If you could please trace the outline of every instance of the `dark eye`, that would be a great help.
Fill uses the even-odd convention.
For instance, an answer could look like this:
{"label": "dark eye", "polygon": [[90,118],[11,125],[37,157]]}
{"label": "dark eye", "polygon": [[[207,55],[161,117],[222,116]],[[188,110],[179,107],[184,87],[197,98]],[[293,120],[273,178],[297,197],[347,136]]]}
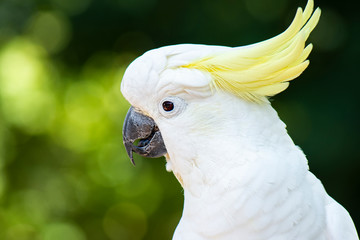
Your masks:
{"label": "dark eye", "polygon": [[168,112],[173,110],[174,108],[174,103],[170,101],[164,101],[162,104],[163,109]]}

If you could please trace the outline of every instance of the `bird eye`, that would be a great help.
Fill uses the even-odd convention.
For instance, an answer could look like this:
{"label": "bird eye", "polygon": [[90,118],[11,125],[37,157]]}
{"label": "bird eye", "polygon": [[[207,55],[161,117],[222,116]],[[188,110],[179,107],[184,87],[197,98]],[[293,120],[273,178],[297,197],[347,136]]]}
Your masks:
{"label": "bird eye", "polygon": [[162,104],[163,109],[168,112],[173,110],[174,108],[174,103],[170,101],[164,101]]}
{"label": "bird eye", "polygon": [[168,96],[160,101],[158,106],[159,112],[161,115],[167,118],[171,118],[177,116],[183,112],[187,105],[186,101],[183,99],[177,96]]}

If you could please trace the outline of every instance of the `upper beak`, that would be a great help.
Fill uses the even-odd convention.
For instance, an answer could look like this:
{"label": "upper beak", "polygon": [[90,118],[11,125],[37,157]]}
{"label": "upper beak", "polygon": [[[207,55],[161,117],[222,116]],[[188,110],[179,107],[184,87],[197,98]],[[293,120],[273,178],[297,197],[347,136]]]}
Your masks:
{"label": "upper beak", "polygon": [[[133,157],[133,152],[145,157],[156,158],[165,155],[167,152],[160,132],[156,124],[153,119],[138,112],[131,106],[125,118],[123,129],[123,140],[127,153],[130,158],[132,163],[135,165]],[[134,142],[140,138],[138,145],[134,145]]]}

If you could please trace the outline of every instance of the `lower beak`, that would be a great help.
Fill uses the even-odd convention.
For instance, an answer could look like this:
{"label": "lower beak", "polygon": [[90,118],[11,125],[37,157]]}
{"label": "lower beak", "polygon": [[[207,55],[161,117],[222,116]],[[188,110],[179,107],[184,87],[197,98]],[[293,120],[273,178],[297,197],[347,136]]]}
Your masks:
{"label": "lower beak", "polygon": [[[153,119],[137,111],[131,106],[125,118],[123,129],[123,140],[127,153],[130,158],[132,163],[135,164],[133,157],[133,152],[145,157],[155,158],[163,156],[167,153],[161,133]],[[136,146],[134,142],[140,138],[140,140]]]}

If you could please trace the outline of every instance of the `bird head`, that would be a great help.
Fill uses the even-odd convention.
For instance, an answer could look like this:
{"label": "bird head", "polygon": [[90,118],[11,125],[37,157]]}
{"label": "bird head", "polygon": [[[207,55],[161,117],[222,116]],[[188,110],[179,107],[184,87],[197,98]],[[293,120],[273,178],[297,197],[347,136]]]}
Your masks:
{"label": "bird head", "polygon": [[[218,139],[218,133],[226,131],[228,135],[232,135],[237,130],[230,128],[241,123],[244,131],[255,122],[257,117],[264,117],[259,112],[266,112],[266,108],[269,104],[267,98],[285,90],[289,86],[289,81],[297,77],[305,70],[309,63],[307,58],[311,51],[312,45],[305,45],[307,38],[318,22],[320,15],[320,9],[313,10],[313,0],[309,1],[304,11],[299,8],[293,21],[286,31],[277,36],[259,43],[235,48],[227,47],[190,44],[174,45],[152,50],[147,52],[132,62],[124,73],[120,91],[132,106],[126,117],[123,130],[123,140],[129,156],[133,162],[133,152],[146,157],[159,157],[165,155],[170,159],[181,156],[185,159],[194,159],[203,150],[202,155],[212,154],[216,149],[216,145],[225,140]],[[243,115],[233,115],[234,111]]]}

